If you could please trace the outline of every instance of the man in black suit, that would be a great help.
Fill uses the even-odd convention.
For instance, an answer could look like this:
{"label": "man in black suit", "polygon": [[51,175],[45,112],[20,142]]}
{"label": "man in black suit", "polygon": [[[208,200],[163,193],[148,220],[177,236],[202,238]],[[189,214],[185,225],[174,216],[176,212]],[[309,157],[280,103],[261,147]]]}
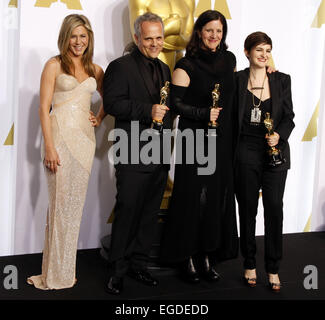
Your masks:
{"label": "man in black suit", "polygon": [[[164,128],[171,128],[171,118],[168,106],[160,105],[160,89],[166,81],[170,81],[170,72],[168,66],[157,58],[163,47],[164,38],[163,23],[160,17],[150,12],[138,17],[134,23],[136,46],[132,52],[113,61],[109,65],[105,73],[103,87],[104,92],[103,96],[105,112],[115,117],[115,128],[122,129],[128,134],[128,163],[115,163],[117,192],[114,221],[112,226],[111,245],[109,253],[109,280],[105,290],[112,294],[119,294],[123,289],[123,278],[125,274],[145,284],[154,286],[159,282],[151,276],[147,269],[149,254],[157,224],[157,218],[166,184],[169,167],[161,162],[147,164],[142,161],[140,151],[147,142],[138,140],[142,132],[149,129],[153,120],[163,120]],[[134,138],[139,146],[139,151],[134,145]],[[154,138],[162,141],[161,135]],[[139,128],[139,132],[134,132],[133,128]],[[133,162],[138,159],[138,163]]]}

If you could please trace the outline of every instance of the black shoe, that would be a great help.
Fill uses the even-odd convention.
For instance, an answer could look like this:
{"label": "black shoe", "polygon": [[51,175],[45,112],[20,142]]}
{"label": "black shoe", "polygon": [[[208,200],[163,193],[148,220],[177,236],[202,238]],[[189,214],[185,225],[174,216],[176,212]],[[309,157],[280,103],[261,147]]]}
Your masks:
{"label": "black shoe", "polygon": [[193,283],[199,283],[200,281],[199,275],[198,274],[195,268],[191,256],[188,261],[181,267],[181,271],[180,275],[186,282]]}
{"label": "black shoe", "polygon": [[247,286],[252,288],[256,287],[257,283],[256,270],[255,268],[253,269],[245,269],[244,277],[243,278],[244,282]]}
{"label": "black shoe", "polygon": [[112,276],[109,280],[105,288],[107,293],[114,294],[114,295],[118,295],[122,292],[123,288],[123,278]]}
{"label": "black shoe", "polygon": [[213,266],[211,266],[208,255],[207,257],[206,255],[203,261],[203,270],[202,272],[205,279],[211,282],[214,282],[219,280],[220,278],[220,276],[216,271]]}
{"label": "black shoe", "polygon": [[[281,286],[282,286],[280,281],[276,282],[277,283],[271,281],[273,280],[269,279],[271,278],[271,274],[269,272],[268,276],[269,278],[268,280],[269,284],[269,288],[274,292],[278,292],[276,293],[280,292],[281,288]],[[277,275],[276,273],[275,275]]]}
{"label": "black shoe", "polygon": [[136,280],[146,285],[151,286],[157,286],[158,284],[158,280],[152,277],[150,273],[146,270],[137,270],[129,269],[127,273],[127,275]]}
{"label": "black shoe", "polygon": [[211,282],[214,282],[219,280],[220,278],[220,273],[219,275],[213,267],[212,266],[209,270],[205,270],[203,274],[205,279]]}

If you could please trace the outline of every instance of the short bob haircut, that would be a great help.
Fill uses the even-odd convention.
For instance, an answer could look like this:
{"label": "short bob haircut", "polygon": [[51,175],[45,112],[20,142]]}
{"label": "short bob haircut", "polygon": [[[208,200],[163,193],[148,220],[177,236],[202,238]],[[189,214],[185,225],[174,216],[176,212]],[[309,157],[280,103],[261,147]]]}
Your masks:
{"label": "short bob haircut", "polygon": [[201,39],[201,33],[202,29],[205,25],[211,21],[218,20],[220,21],[223,27],[223,36],[220,43],[220,49],[225,51],[228,47],[226,43],[225,44],[227,33],[227,23],[226,19],[223,14],[218,11],[214,10],[207,10],[200,15],[196,21],[194,25],[193,31],[189,42],[186,48],[186,56],[196,57],[199,49],[203,47],[203,43]]}
{"label": "short bob haircut", "polygon": [[267,44],[271,46],[271,50],[272,48],[272,41],[270,37],[265,33],[260,31],[252,33],[249,35],[248,35],[244,43],[244,48],[247,53],[251,53],[249,52],[258,45],[263,44]]}

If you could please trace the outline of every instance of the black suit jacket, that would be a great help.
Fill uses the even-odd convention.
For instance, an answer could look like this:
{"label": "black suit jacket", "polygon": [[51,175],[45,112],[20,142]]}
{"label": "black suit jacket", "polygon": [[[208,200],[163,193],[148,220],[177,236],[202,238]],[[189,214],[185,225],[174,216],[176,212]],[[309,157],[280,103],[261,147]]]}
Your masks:
{"label": "black suit jacket", "polygon": [[[269,81],[271,100],[271,118],[273,119],[274,131],[280,135],[280,140],[278,146],[282,152],[287,162],[273,169],[277,171],[285,170],[290,168],[290,150],[288,142],[288,139],[295,125],[293,121],[294,116],[291,93],[291,80],[289,75],[279,72],[270,73],[272,74],[267,73]],[[236,105],[236,111],[237,119],[233,120],[236,121],[237,141],[237,146],[238,144],[242,127],[247,95],[246,94],[249,76],[249,68],[236,73],[236,96],[234,100]]]}
{"label": "black suit jacket", "polygon": [[[128,135],[129,164],[119,164],[115,167],[119,167],[131,170],[144,171],[151,171],[155,169],[158,164],[146,164],[142,163],[139,155],[139,164],[130,164],[131,159],[130,153],[132,142],[132,138],[139,141],[139,147],[140,151],[147,142],[140,141],[136,136],[131,137],[131,121],[138,121],[139,125],[139,136],[145,130],[151,127],[152,119],[151,113],[153,104],[160,104],[160,95],[154,87],[151,75],[143,65],[141,53],[137,48],[132,53],[121,57],[111,62],[105,72],[103,87],[103,100],[105,112],[115,117],[115,128],[123,129]],[[159,59],[159,63],[162,71],[163,82],[170,81],[170,74],[169,67]],[[163,120],[165,129],[171,128],[171,112],[168,111]],[[166,105],[169,106],[169,98]]]}

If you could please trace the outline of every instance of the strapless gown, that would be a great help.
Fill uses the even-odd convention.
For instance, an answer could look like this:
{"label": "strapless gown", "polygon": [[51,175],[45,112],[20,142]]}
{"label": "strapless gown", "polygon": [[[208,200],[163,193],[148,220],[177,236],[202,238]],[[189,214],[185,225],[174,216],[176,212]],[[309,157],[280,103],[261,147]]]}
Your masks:
{"label": "strapless gown", "polygon": [[[48,186],[49,201],[42,266],[42,275],[34,276],[27,279],[28,283],[33,285],[37,288],[45,290],[52,289],[60,289],[72,287],[75,283],[76,256],[80,224],[92,165],[95,151],[95,134],[89,118],[89,113],[92,95],[96,89],[96,81],[92,76],[80,83],[75,77],[65,74],[60,74],[56,79],[55,90],[53,98],[53,106],[50,116],[54,144],[61,162],[55,175],[45,168]],[[42,143],[42,159],[44,159],[44,147]]]}

